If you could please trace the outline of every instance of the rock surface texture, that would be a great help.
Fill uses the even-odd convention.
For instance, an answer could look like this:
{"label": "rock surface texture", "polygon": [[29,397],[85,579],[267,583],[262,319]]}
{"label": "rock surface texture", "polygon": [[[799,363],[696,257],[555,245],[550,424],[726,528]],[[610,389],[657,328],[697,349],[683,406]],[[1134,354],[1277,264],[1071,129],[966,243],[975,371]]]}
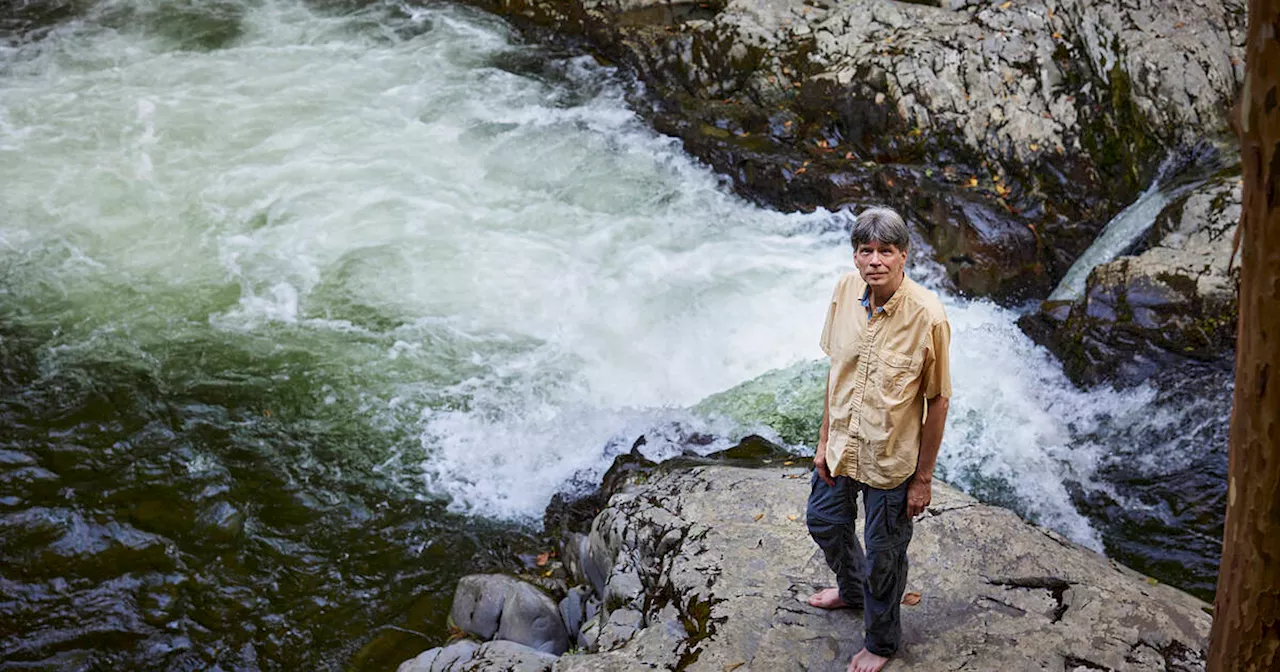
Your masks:
{"label": "rock surface texture", "polygon": [[1097,267],[1091,272],[1084,296],[1073,302],[1044,304],[1039,314],[1023,319],[1023,329],[1061,356],[1065,371],[1077,382],[1091,384],[1106,380],[1133,383],[1148,379],[1158,368],[1187,361],[1204,362],[1230,369],[1236,332],[1238,264],[1233,263],[1233,244],[1241,210],[1241,186],[1238,177],[1214,179],[1173,201],[1162,213],[1151,230],[1147,248],[1134,256],[1123,256]]}
{"label": "rock surface texture", "polygon": [[450,620],[458,629],[482,639],[494,639],[515,642],[547,654],[558,655],[569,649],[568,636],[556,601],[537,587],[513,577],[495,574],[468,575],[458,583],[450,613]]}
{"label": "rock surface texture", "polygon": [[1242,80],[1245,9],[1242,0],[1065,0],[896,2],[892,0],[708,0],[704,2],[661,2],[654,0],[468,0],[474,4],[562,36],[584,37],[593,50],[635,72],[660,102],[651,119],[660,130],[682,138],[687,148],[733,179],[742,192],[781,208],[839,207],[877,202],[899,207],[916,224],[960,290],[999,297],[1042,296],[1106,222],[1148,184],[1165,155],[1228,136],[1227,113]]}
{"label": "rock surface texture", "polygon": [[[616,494],[592,524],[591,542],[612,554],[604,606],[597,618],[601,634],[596,651],[560,657],[555,670],[842,670],[861,645],[862,625],[858,611],[827,612],[807,606],[805,597],[833,580],[803,523],[810,473],[801,469],[749,469],[714,466],[656,474],[645,484],[632,484]],[[903,607],[904,650],[888,670],[1043,669],[1201,670],[1210,622],[1206,604],[1178,590],[1154,582],[1056,534],[1028,524],[1009,511],[985,505],[940,483],[928,512],[917,522],[910,553],[909,592],[920,594],[918,604]]]}

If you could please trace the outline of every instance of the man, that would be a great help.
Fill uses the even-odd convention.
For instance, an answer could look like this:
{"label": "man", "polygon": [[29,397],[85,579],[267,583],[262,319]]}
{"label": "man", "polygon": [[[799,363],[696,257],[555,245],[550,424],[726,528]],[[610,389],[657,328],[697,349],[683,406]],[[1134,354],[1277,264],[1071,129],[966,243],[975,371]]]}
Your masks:
{"label": "man", "polygon": [[[857,273],[844,274],[835,287],[820,342],[831,362],[807,518],[808,528],[836,576],[837,585],[810,596],[809,604],[822,608],[862,608],[865,621],[864,647],[852,659],[848,672],[877,672],[899,648],[901,639],[900,606],[907,577],[907,547],[912,535],[912,519],[930,504],[933,471],[941,441],[951,393],[949,366],[950,329],[939,298],[904,275],[910,235],[901,217],[892,210],[876,208],[861,212],[851,230]],[[865,510],[865,558],[854,529],[858,492],[862,494]]]}

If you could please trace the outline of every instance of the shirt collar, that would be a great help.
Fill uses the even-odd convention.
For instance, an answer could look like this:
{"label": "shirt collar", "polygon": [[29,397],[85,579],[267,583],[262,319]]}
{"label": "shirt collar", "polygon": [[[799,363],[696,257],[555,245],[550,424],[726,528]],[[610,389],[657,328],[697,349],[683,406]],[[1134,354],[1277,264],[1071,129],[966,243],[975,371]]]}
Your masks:
{"label": "shirt collar", "polygon": [[[893,312],[900,303],[904,294],[910,279],[904,275],[902,283],[889,301],[883,305],[876,308],[875,314],[883,312],[889,314]],[[863,294],[860,301],[864,308],[870,308],[871,294],[871,290],[869,285],[865,285]]]}

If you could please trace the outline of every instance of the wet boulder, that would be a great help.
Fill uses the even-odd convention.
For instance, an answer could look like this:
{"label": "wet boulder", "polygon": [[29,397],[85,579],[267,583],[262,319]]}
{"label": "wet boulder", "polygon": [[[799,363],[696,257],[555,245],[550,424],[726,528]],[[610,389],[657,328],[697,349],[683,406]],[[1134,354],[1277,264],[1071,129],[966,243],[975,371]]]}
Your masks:
{"label": "wet boulder", "polygon": [[473,671],[502,670],[508,672],[550,672],[558,657],[540,650],[511,641],[495,640],[481,645],[472,660],[460,669],[469,672]]}
{"label": "wet boulder", "polygon": [[1063,360],[1064,370],[1079,384],[1094,384],[1105,381],[1132,385],[1147,379],[1159,368],[1188,362],[1230,367],[1233,359],[1237,312],[1238,265],[1233,264],[1233,237],[1241,214],[1239,178],[1222,176],[1172,201],[1157,219],[1140,253],[1121,257],[1092,269],[1083,296],[1074,301],[1046,302],[1037,313],[1023,318],[1019,323],[1032,338],[1048,347]]}
{"label": "wet boulder", "polygon": [[403,663],[397,668],[397,672],[452,672],[461,668],[463,664],[471,660],[481,645],[473,640],[461,640],[444,647],[440,647],[429,650]]}
{"label": "wet boulder", "polygon": [[569,648],[568,635],[555,601],[533,585],[509,576],[494,574],[465,576],[458,584],[450,614],[452,624],[465,632],[486,640],[494,638],[516,642],[553,655],[559,655]]}

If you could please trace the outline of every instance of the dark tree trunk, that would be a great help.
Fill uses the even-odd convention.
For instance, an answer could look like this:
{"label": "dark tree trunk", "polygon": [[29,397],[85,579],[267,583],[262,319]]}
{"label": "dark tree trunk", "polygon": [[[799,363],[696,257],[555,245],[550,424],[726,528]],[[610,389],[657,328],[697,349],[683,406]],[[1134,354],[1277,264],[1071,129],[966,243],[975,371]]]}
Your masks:
{"label": "dark tree trunk", "polygon": [[1241,273],[1235,395],[1230,438],[1228,503],[1208,667],[1209,672],[1280,671],[1280,0],[1250,0],[1245,74],[1239,124],[1243,165],[1243,211],[1239,234]]}

